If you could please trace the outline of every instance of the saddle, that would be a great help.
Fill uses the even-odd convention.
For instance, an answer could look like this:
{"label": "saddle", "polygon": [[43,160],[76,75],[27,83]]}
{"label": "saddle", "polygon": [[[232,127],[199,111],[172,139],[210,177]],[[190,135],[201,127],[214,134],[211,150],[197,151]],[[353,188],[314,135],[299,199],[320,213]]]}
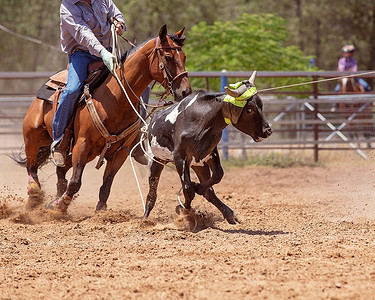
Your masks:
{"label": "saddle", "polygon": [[[41,87],[36,94],[36,98],[42,99],[48,101],[53,104],[54,110],[56,109],[60,98],[61,92],[66,88],[69,64],[66,69],[60,71],[51,76]],[[109,70],[105,66],[102,61],[96,61],[88,64],[88,76],[84,83],[89,85],[91,93],[100,85],[109,74]]]}
{"label": "saddle", "polygon": [[[39,90],[36,94],[36,97],[52,103],[54,113],[56,112],[62,91],[64,90],[67,84],[68,70],[69,66],[68,64],[67,69],[58,72],[51,76]],[[96,61],[88,64],[88,76],[84,83],[85,86],[89,86],[89,93],[92,93],[105,79],[109,75],[109,71],[102,61]],[[55,151],[62,153],[64,157],[65,157],[71,146],[71,140],[73,136],[73,124],[75,115],[74,113],[69,121],[67,127],[65,128],[63,137],[60,143],[56,146]],[[83,94],[82,95],[77,102],[76,107],[77,107],[83,103],[85,98]]]}

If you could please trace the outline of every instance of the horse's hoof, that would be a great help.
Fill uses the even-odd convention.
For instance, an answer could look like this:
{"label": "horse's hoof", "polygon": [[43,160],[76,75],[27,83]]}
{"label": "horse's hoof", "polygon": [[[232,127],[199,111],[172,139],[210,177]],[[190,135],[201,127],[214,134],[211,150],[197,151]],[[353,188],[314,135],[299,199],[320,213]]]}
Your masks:
{"label": "horse's hoof", "polygon": [[43,202],[44,198],[44,192],[40,189],[39,185],[35,182],[30,182],[27,189],[28,199],[27,203],[26,204],[26,209],[29,210],[33,210],[40,206]]}
{"label": "horse's hoof", "polygon": [[107,209],[107,204],[104,202],[100,201],[98,203],[97,202],[96,211],[105,210]]}
{"label": "horse's hoof", "polygon": [[46,204],[46,209],[58,211],[60,211],[64,213],[66,213],[69,205],[72,200],[72,197],[67,196],[67,195],[65,192],[60,198],[51,201]]}

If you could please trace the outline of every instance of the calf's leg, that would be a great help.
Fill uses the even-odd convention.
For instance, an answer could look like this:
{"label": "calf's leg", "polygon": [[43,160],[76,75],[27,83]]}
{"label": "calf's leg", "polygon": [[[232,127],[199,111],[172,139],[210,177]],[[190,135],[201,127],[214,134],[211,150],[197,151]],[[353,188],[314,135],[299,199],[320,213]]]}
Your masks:
{"label": "calf's leg", "polygon": [[164,168],[164,165],[160,163],[153,161],[152,162],[150,167],[149,186],[149,191],[147,196],[145,208],[145,212],[143,218],[147,218],[149,215],[155,204],[157,197],[157,189],[161,173]]}
{"label": "calf's leg", "polygon": [[216,184],[220,182],[224,174],[224,172],[221,166],[220,161],[219,155],[217,149],[218,148],[215,148],[212,153],[210,158],[207,162],[208,165],[212,172],[212,173],[211,177],[209,172],[207,176],[206,175],[204,180],[203,178],[200,183],[196,185],[195,190],[199,195],[204,195],[207,189],[211,188],[214,184]]}
{"label": "calf's leg", "polygon": [[[203,194],[204,197],[211,203],[219,209],[223,216],[227,221],[228,223],[232,224],[236,224],[236,219],[232,210],[217,197],[212,186],[211,187],[205,190]],[[207,182],[210,178],[210,170],[209,166],[205,163],[204,166],[196,166],[192,167],[195,172],[197,175],[201,183]],[[222,175],[220,178],[221,179]]]}
{"label": "calf's leg", "polygon": [[[186,209],[190,209],[191,207],[191,203],[195,196],[195,184],[191,182],[190,173],[190,160],[189,162],[185,155],[185,157],[181,157],[175,156],[174,160],[177,171],[179,174],[182,185],[183,193],[184,193],[185,203],[184,205]],[[175,211],[179,212],[179,207],[177,207]]]}

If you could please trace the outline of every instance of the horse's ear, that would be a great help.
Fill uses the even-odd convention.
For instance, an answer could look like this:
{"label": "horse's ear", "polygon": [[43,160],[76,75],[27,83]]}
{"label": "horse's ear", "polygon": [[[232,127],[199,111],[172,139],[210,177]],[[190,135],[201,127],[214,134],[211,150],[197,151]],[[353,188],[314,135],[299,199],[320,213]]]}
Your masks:
{"label": "horse's ear", "polygon": [[161,28],[159,32],[159,36],[160,40],[162,40],[166,39],[167,35],[167,27],[165,23]]}
{"label": "horse's ear", "polygon": [[183,37],[184,31],[185,31],[185,27],[182,28],[182,29],[175,33],[175,35],[179,38]]}

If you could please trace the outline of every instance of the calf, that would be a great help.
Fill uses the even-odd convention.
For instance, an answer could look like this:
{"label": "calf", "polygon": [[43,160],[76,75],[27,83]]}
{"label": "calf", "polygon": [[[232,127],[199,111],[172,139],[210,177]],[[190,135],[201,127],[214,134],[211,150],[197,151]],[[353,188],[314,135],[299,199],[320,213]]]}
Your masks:
{"label": "calf", "polygon": [[[164,166],[168,162],[173,162],[180,177],[185,200],[184,208],[189,209],[195,194],[203,195],[206,199],[218,208],[226,220],[231,224],[235,224],[236,220],[233,211],[216,196],[212,186],[221,180],[224,173],[221,166],[217,146],[221,138],[223,129],[229,124],[252,137],[255,142],[259,142],[271,135],[272,131],[262,112],[263,107],[261,99],[257,93],[254,84],[256,73],[255,71],[249,80],[237,83],[230,88],[225,87],[226,93],[219,93],[200,90],[188,96],[178,103],[164,110],[157,111],[153,116],[150,122],[148,137],[149,145],[153,155],[150,168],[149,185],[149,191],[147,197],[144,218],[148,217],[155,204],[159,179]],[[190,167],[194,170],[199,179],[200,183],[192,182],[190,176]],[[179,213],[182,207],[177,205],[176,211]]]}

